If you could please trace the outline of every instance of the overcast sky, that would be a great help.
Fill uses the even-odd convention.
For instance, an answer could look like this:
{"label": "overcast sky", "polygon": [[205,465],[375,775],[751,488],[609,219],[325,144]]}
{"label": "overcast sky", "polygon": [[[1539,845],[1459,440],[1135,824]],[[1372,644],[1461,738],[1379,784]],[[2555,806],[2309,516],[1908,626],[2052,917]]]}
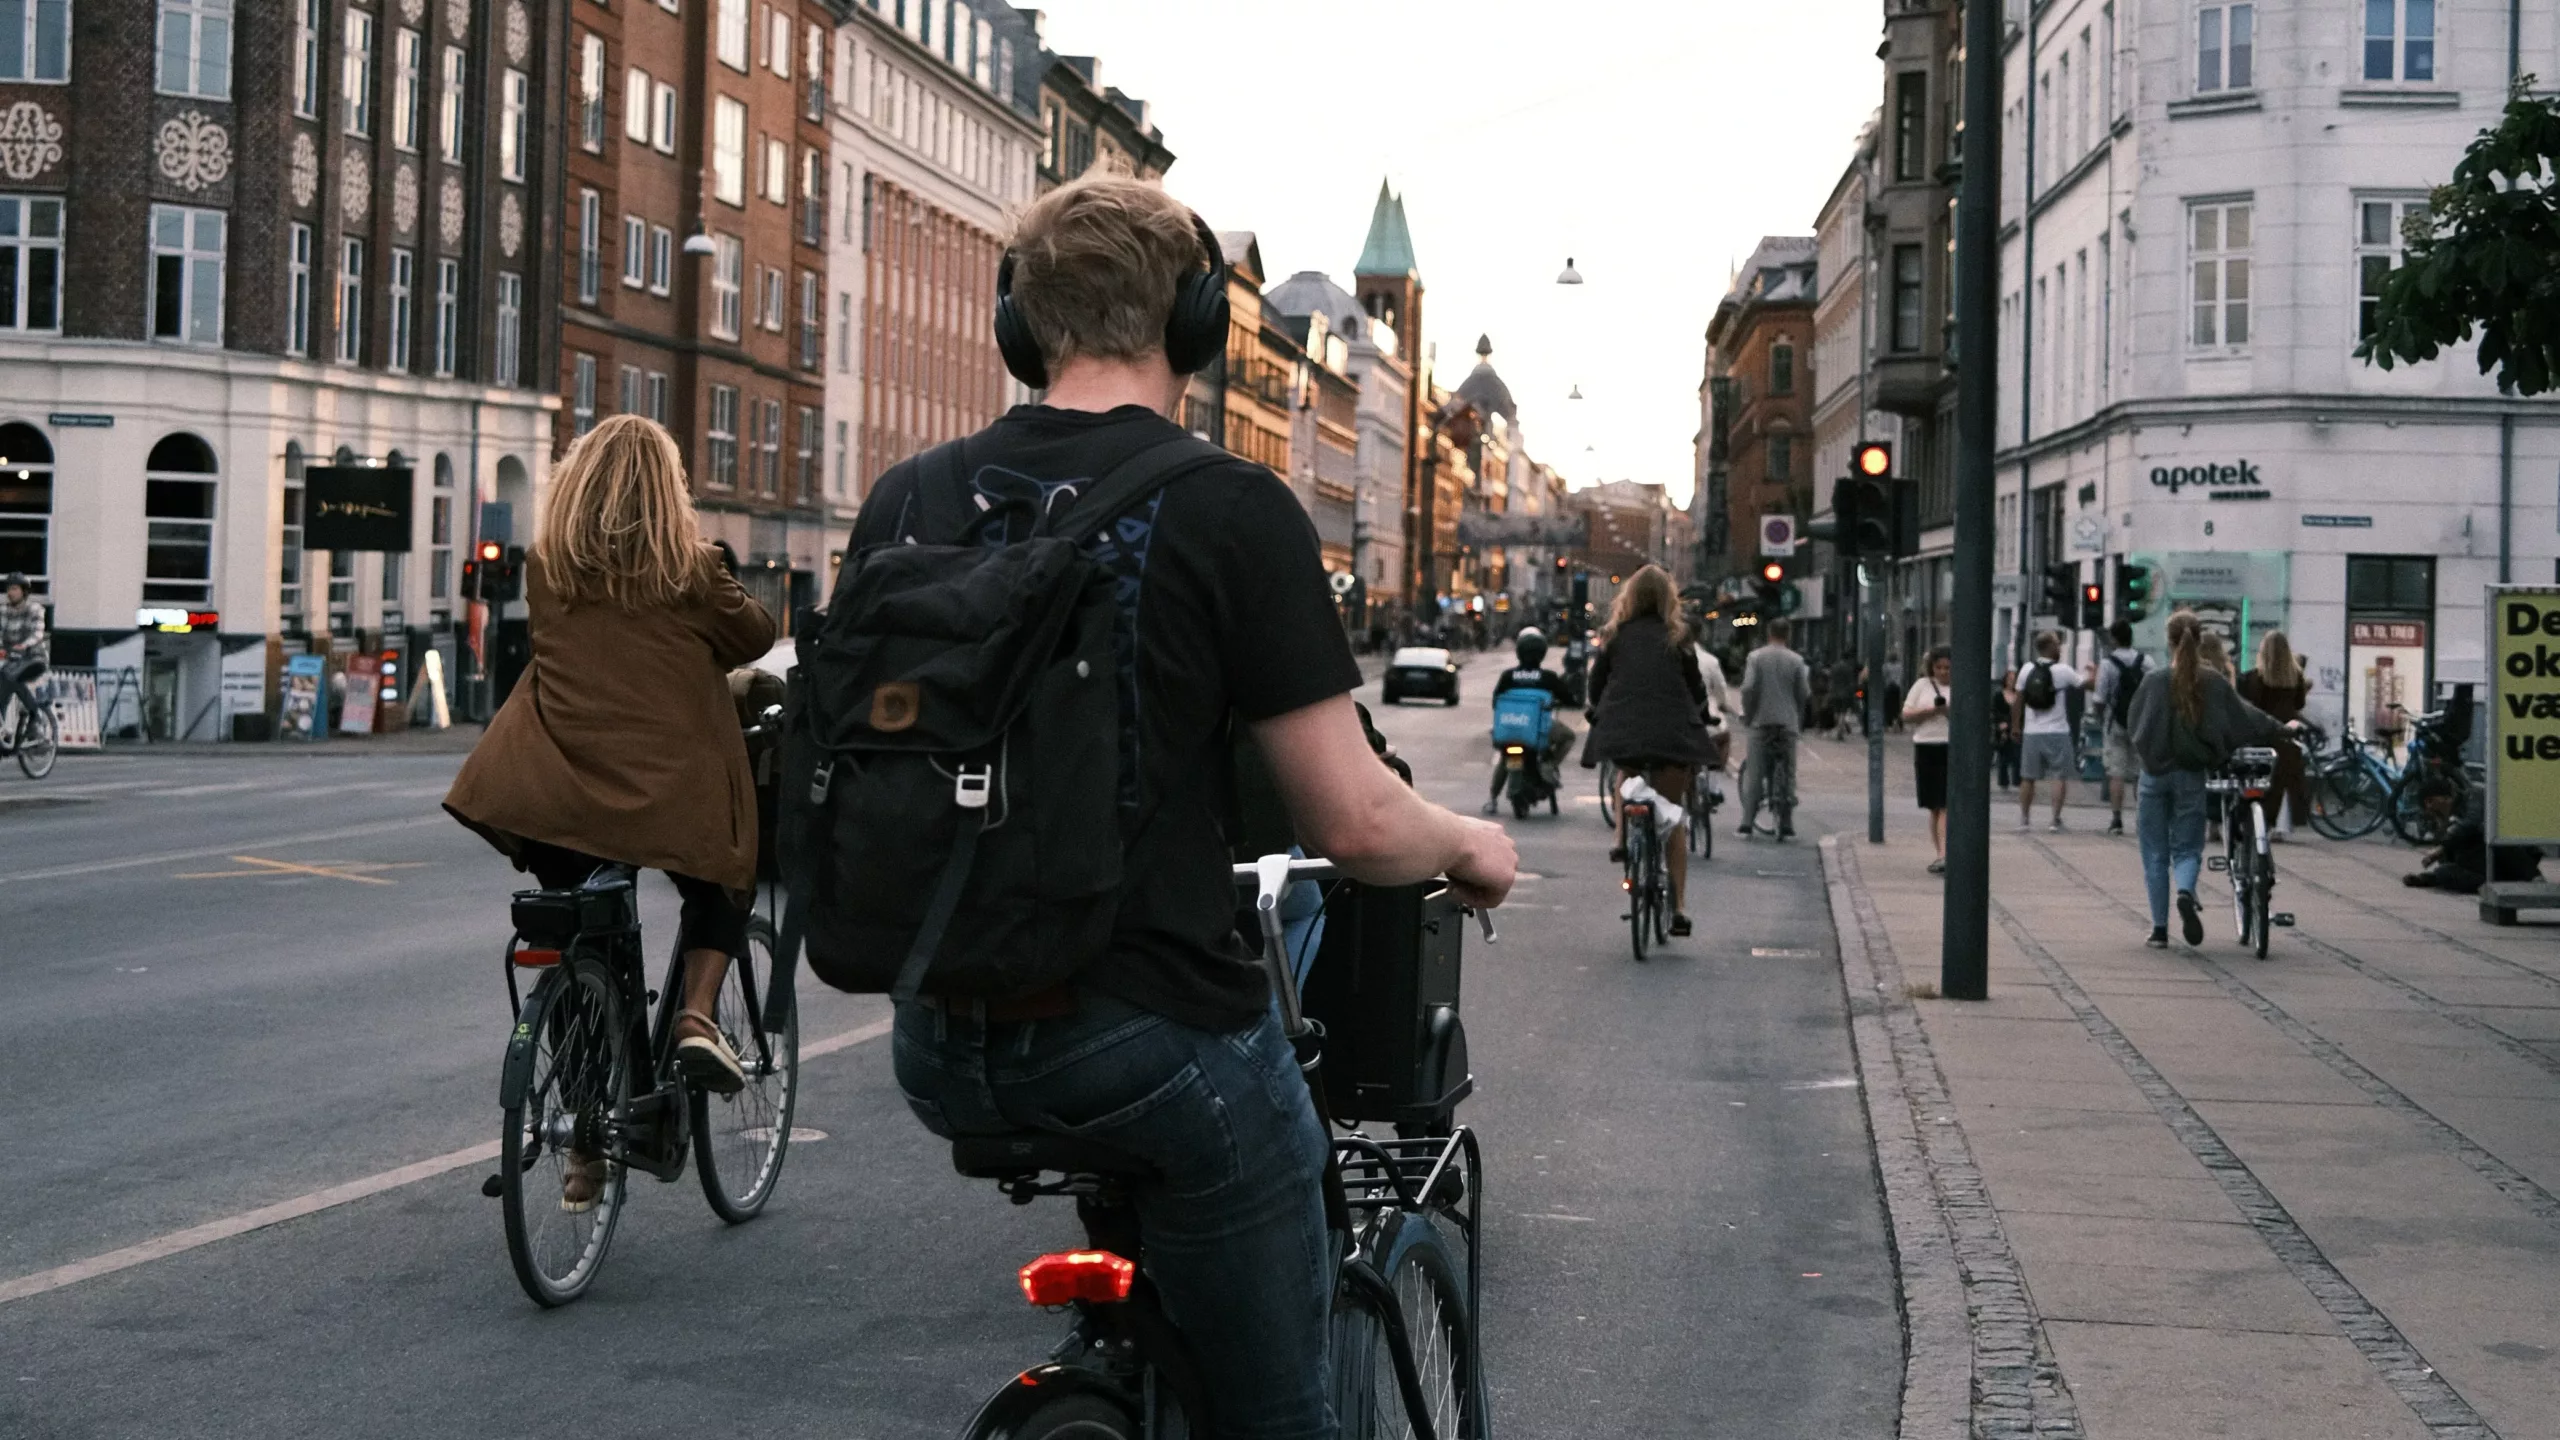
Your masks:
{"label": "overcast sky", "polygon": [[[1426,292],[1425,323],[1443,385],[1467,374],[1478,334],[1489,334],[1533,452],[1575,483],[1642,478],[1689,493],[1705,327],[1735,265],[1764,234],[1808,234],[1879,96],[1879,0],[1047,0],[1050,48],[1101,57],[1102,80],[1148,102],[1176,159],[1166,184],[1219,228],[1256,230],[1272,283],[1304,268],[1327,271],[1348,290],[1382,175],[1403,194]],[[1577,289],[1553,283],[1569,255],[1588,282]]]}

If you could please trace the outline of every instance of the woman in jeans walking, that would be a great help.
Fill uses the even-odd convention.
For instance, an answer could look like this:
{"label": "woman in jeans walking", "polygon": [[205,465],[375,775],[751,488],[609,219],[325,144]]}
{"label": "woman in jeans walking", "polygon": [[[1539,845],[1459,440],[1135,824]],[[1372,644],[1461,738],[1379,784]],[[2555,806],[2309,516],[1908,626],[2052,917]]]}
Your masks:
{"label": "woman in jeans walking", "polygon": [[2172,662],[2166,672],[2147,675],[2133,698],[2129,716],[2133,744],[2143,771],[2139,784],[2137,829],[2152,922],[2148,946],[2164,949],[2168,943],[2167,921],[2173,889],[2185,944],[2201,945],[2204,929],[2195,887],[2203,856],[2207,777],[2239,746],[2270,743],[2285,734],[2288,727],[2241,699],[2227,676],[2205,663],[2202,626],[2190,611],[2171,615],[2167,630]]}

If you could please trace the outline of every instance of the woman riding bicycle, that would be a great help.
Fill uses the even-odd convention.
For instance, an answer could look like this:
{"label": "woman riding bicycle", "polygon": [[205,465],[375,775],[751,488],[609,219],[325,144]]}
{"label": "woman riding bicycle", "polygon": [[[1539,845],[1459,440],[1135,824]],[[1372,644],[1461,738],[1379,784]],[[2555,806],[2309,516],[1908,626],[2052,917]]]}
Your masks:
{"label": "woman riding bicycle", "polygon": [[2207,778],[2238,746],[2267,744],[2286,733],[2286,726],[2242,699],[2226,674],[2207,659],[2207,634],[2193,612],[2179,611],[2168,619],[2171,665],[2144,678],[2131,703],[2128,723],[2143,772],[2139,783],[2137,830],[2153,928],[2147,942],[2154,949],[2168,945],[2167,921],[2173,887],[2185,944],[2200,945],[2205,931],[2195,891],[2205,840]]}
{"label": "woman riding bicycle", "polygon": [[[1583,757],[1585,766],[1608,760],[1624,775],[1643,775],[1657,793],[1676,804],[1686,804],[1694,768],[1712,759],[1710,736],[1700,716],[1709,696],[1671,578],[1661,567],[1649,564],[1636,572],[1616,597],[1588,687],[1593,723]],[[1687,936],[1693,928],[1684,908],[1687,859],[1685,824],[1665,840],[1671,876],[1674,936]],[[1624,861],[1625,821],[1622,809],[1612,859]]]}
{"label": "woman riding bicycle", "polygon": [[[742,1065],[711,1017],[731,957],[743,951],[757,856],[756,803],[745,747],[725,676],[771,648],[775,625],[700,536],[677,445],[663,428],[643,418],[617,415],[578,441],[553,477],[525,575],[533,652],[531,664],[454,781],[445,808],[550,888],[575,888],[606,863],[667,871],[683,898],[680,927],[685,977],[676,1059],[687,1080],[720,1094],[744,1085]],[[602,1157],[580,1155],[567,1173],[561,1206],[572,1213],[592,1206],[607,1177]]]}

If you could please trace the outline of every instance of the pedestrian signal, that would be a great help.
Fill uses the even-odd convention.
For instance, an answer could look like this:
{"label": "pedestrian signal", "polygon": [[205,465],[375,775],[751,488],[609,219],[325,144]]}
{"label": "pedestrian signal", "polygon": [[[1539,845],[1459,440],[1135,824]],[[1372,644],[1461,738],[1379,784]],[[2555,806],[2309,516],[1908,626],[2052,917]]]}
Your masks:
{"label": "pedestrian signal", "polygon": [[2120,618],[2129,623],[2139,624],[2150,614],[2153,604],[2154,572],[2151,567],[2120,556],[2114,562],[2114,590]]}
{"label": "pedestrian signal", "polygon": [[2080,593],[2078,566],[2075,562],[2062,562],[2044,567],[2041,604],[2035,613],[2052,616],[2067,624],[2075,617]]}
{"label": "pedestrian signal", "polygon": [[2080,593],[2078,628],[2094,630],[2104,628],[2105,619],[2104,585],[2095,581],[2082,584]]}

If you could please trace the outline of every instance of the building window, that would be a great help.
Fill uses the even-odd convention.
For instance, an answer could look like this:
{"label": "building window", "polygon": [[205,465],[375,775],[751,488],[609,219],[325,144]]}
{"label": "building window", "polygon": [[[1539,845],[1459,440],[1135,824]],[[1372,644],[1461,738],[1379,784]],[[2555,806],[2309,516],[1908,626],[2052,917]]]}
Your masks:
{"label": "building window", "polygon": [[2197,93],[2249,89],[2253,83],[2254,47],[2254,4],[2207,5],[2199,7],[2197,22]]}
{"label": "building window", "polygon": [[[403,627],[398,612],[403,603],[405,588],[406,553],[386,552],[382,555],[380,595],[384,608],[382,623],[384,630],[396,630]],[[391,677],[385,676],[386,690],[391,682]]]}
{"label": "building window", "polygon": [[836,329],[836,352],[839,373],[849,373],[853,319],[853,298],[849,292],[839,292],[839,305]]}
{"label": "building window", "polygon": [[455,372],[457,363],[459,306],[458,260],[438,259],[434,323],[434,373],[439,377],[451,377]]}
{"label": "building window", "polygon": [[649,372],[646,378],[645,388],[644,411],[648,418],[660,424],[667,423],[670,378],[665,372]]}
{"label": "building window", "polygon": [[781,402],[769,399],[758,402],[761,417],[757,461],[757,482],[759,493],[769,497],[776,494],[779,477],[783,419]]}
{"label": "building window", "polygon": [[737,444],[736,433],[738,392],[733,386],[712,385],[709,391],[709,416],[706,428],[709,456],[709,485],[719,489],[734,489],[737,477]]}
{"label": "building window", "polygon": [[153,262],[151,308],[153,337],[215,347],[221,343],[226,217],[222,212],[169,206],[152,207]]}
{"label": "building window", "polygon": [[799,328],[800,366],[805,369],[816,370],[822,367],[823,314],[821,278],[817,273],[803,270],[799,273],[800,305]]}
{"label": "building window", "polygon": [[589,33],[582,37],[579,90],[581,144],[589,152],[600,152],[606,135],[606,63],[605,44],[602,37]]}
{"label": "building window", "polygon": [[1775,396],[1792,396],[1795,389],[1795,350],[1792,344],[1781,342],[1774,345],[1770,352],[1770,395]]}
{"label": "building window", "polygon": [[733,341],[739,338],[742,326],[743,290],[743,246],[737,237],[726,235],[715,236],[712,287],[715,309],[711,324],[712,332],[716,337]]}
{"label": "building window", "polygon": [[776,75],[786,79],[791,76],[794,22],[788,13],[768,8],[764,12],[766,25],[765,44],[765,65]]}
{"label": "building window", "polygon": [[343,237],[338,279],[336,312],[337,358],[342,363],[362,363],[364,338],[362,321],[364,241]]}
{"label": "building window", "polygon": [[1891,305],[1889,346],[1895,353],[1917,353],[1923,346],[1924,308],[1923,247],[1914,243],[1893,246],[1891,258]]}
{"label": "building window", "polygon": [[627,69],[625,96],[625,133],[627,139],[645,144],[651,140],[652,83],[646,71],[636,66]]}
{"label": "building window", "polygon": [[671,290],[672,255],[674,248],[671,229],[653,225],[650,230],[648,287],[653,294],[664,296],[669,294]]}
{"label": "building window", "polygon": [[199,437],[181,431],[162,438],[146,459],[146,561],[142,598],[146,602],[207,607],[213,598],[213,529],[216,516],[216,466],[211,448]]}
{"label": "building window", "polygon": [[810,120],[823,122],[828,92],[825,73],[826,32],[819,25],[811,24],[806,29],[804,116]]}
{"label": "building window", "polygon": [[374,70],[375,18],[361,10],[350,8],[347,13],[341,84],[343,108],[343,126],[348,134],[367,137],[372,133],[374,110]]}
{"label": "building window", "polygon": [[798,488],[794,497],[798,504],[815,504],[819,497],[821,459],[824,446],[822,413],[815,408],[801,407],[797,413],[797,444],[795,450],[795,481]]}
{"label": "building window", "polygon": [[353,551],[331,551],[328,589],[329,627],[334,634],[349,634],[353,629],[354,583],[356,555]]}
{"label": "building window", "polygon": [[581,189],[579,201],[578,299],[583,303],[594,304],[598,299],[601,281],[601,198],[593,189]]}
{"label": "building window", "polygon": [[441,60],[439,107],[439,149],[442,159],[450,163],[460,163],[463,153],[463,118],[467,81],[465,52],[459,47],[448,46],[443,49]]}
{"label": "building window", "polygon": [[303,485],[306,459],[298,441],[287,441],[283,461],[284,481],[280,522],[279,609],[286,634],[301,631],[304,600],[302,581],[304,554],[302,545]]}
{"label": "building window", "polygon": [[440,453],[435,457],[433,470],[436,492],[431,500],[429,598],[432,606],[437,602],[448,602],[452,597],[452,558],[454,497],[450,492],[454,483],[450,458]]}
{"label": "building window", "polygon": [[625,215],[622,229],[622,283],[627,287],[638,288],[646,285],[647,250],[647,226],[639,217]]}
{"label": "building window", "polygon": [[778,205],[788,205],[790,186],[789,146],[782,141],[766,138],[764,145],[761,190],[766,200]]}
{"label": "building window", "polygon": [[1925,71],[1906,71],[1898,74],[1895,79],[1893,153],[1894,177],[1897,181],[1918,181],[1925,177],[1927,152],[1927,75]]}
{"label": "building window", "polygon": [[749,68],[750,30],[747,0],[716,0],[716,51],[720,62],[742,73]]}
{"label": "building window", "polygon": [[2405,258],[2404,226],[2410,219],[2431,213],[2427,198],[2357,198],[2357,260],[2360,284],[2357,317],[2357,339],[2370,339],[2377,329],[2379,300],[2387,277]]}
{"label": "building window", "polygon": [[502,271],[497,278],[497,287],[494,383],[502,387],[513,387],[521,382],[521,336],[522,280],[520,274]]}
{"label": "building window", "polygon": [[32,197],[0,197],[0,329],[50,333],[60,329],[62,200]]}
{"label": "building window", "polygon": [[530,119],[530,78],[525,72],[511,69],[504,73],[502,88],[502,109],[499,132],[499,167],[503,179],[519,182],[525,181],[531,149],[528,127]]}
{"label": "building window", "polygon": [[419,31],[403,28],[396,32],[392,129],[393,143],[403,151],[415,151],[419,146],[423,97],[423,67],[424,39]]}
{"label": "building window", "polygon": [[761,268],[759,278],[759,326],[765,330],[779,333],[783,327],[783,302],[784,274],[778,268]]}
{"label": "building window", "polygon": [[63,81],[68,79],[69,0],[16,0],[0,4],[0,81]]}
{"label": "building window", "polygon": [[323,27],[322,0],[296,0],[295,66],[293,80],[293,114],[303,118],[318,118],[322,91]]}
{"label": "building window", "polygon": [[663,82],[654,82],[655,114],[652,147],[663,153],[671,154],[675,152],[679,113],[679,93],[674,85]]}
{"label": "building window", "polygon": [[635,415],[643,413],[643,374],[636,366],[621,366],[619,372],[618,399],[620,413]]}
{"label": "building window", "polygon": [[584,436],[594,429],[596,414],[597,363],[594,356],[577,352],[572,358],[572,379],[570,405],[574,436]]}
{"label": "building window", "polygon": [[2428,83],[2435,81],[2438,0],[2364,0],[2363,76],[2367,81],[2386,82]]}
{"label": "building window", "polygon": [[736,99],[724,95],[717,98],[715,107],[713,169],[715,196],[731,206],[743,206],[745,182],[746,107]]}
{"label": "building window", "polygon": [[2249,339],[2252,206],[2247,202],[2199,204],[2190,207],[2191,345],[2199,349],[2246,347]]}
{"label": "building window", "polygon": [[826,192],[827,164],[825,155],[817,149],[803,151],[801,187],[801,241],[806,244],[816,246],[825,244]]}
{"label": "building window", "polygon": [[1791,433],[1779,432],[1768,436],[1766,454],[1766,480],[1771,483],[1785,483],[1792,480],[1793,437]]}
{"label": "building window", "polygon": [[845,495],[848,482],[849,460],[849,423],[840,419],[835,426],[835,449],[832,482],[832,493],[840,498]]}
{"label": "building window", "polygon": [[231,79],[231,32],[232,0],[159,0],[157,86],[159,92],[220,100],[229,99]]}
{"label": "building window", "polygon": [[24,423],[0,424],[0,573],[20,572],[29,577],[31,589],[37,593],[49,592],[49,540],[53,474],[53,451],[41,432]]}
{"label": "building window", "polygon": [[308,356],[313,298],[313,232],[307,224],[289,224],[289,262],[287,352],[295,356]]}
{"label": "building window", "polygon": [[414,253],[409,249],[395,248],[389,253],[391,262],[387,291],[389,310],[389,355],[386,367],[393,372],[406,373],[411,366],[414,275]]}

